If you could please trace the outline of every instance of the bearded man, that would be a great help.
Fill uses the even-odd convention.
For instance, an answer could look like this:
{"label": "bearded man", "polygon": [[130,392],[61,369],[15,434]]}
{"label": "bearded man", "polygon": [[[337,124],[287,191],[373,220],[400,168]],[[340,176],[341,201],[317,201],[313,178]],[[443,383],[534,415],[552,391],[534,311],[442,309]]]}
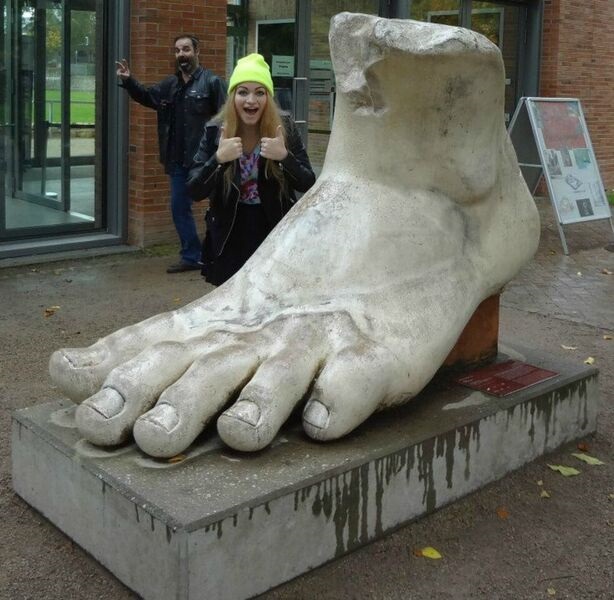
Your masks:
{"label": "bearded man", "polygon": [[174,39],[176,73],[148,88],[133,78],[126,58],[117,62],[117,74],[121,85],[136,102],[157,111],[159,151],[160,159],[170,180],[172,218],[181,243],[180,260],[167,268],[167,273],[175,273],[200,269],[201,246],[192,211],[192,201],[187,191],[186,182],[191,162],[196,153],[207,122],[222,108],[226,98],[226,86],[221,79],[199,64],[199,40],[193,35],[181,34]]}

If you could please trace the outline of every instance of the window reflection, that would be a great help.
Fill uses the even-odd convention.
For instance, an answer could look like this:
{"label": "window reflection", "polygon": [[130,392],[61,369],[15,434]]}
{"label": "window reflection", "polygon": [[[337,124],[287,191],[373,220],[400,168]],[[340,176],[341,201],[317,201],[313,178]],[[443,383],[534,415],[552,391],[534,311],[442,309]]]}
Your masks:
{"label": "window reflection", "polygon": [[508,122],[519,98],[520,88],[518,84],[519,76],[519,54],[521,50],[521,31],[523,27],[522,17],[526,12],[526,8],[521,5],[515,6],[505,3],[490,1],[472,1],[471,6],[470,22],[463,22],[463,9],[467,3],[460,0],[410,0],[410,18],[418,20],[449,25],[467,27],[482,34],[499,47],[503,55],[506,77],[505,100],[505,117]]}
{"label": "window reflection", "polygon": [[454,26],[460,25],[460,4],[459,0],[411,0],[410,18],[417,20],[430,22]]}
{"label": "window reflection", "polygon": [[3,47],[12,38],[11,51],[3,86],[5,100],[2,108],[5,118],[15,125],[5,128],[5,165],[2,204],[0,211],[0,238],[7,239],[34,235],[102,227],[101,199],[95,184],[96,127],[97,117],[96,89],[100,82],[96,76],[97,44],[101,22],[102,3],[91,0],[80,0],[78,10],[70,10],[70,2],[61,4],[28,0],[4,3]]}

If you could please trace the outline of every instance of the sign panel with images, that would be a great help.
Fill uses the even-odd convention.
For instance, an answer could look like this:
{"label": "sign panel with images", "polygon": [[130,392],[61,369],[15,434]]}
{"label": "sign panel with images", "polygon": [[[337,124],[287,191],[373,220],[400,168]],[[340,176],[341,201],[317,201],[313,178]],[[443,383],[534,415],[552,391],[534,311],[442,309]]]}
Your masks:
{"label": "sign panel with images", "polygon": [[584,221],[611,218],[611,213],[579,100],[575,99],[527,98],[526,102],[550,195],[560,223],[564,225]]}

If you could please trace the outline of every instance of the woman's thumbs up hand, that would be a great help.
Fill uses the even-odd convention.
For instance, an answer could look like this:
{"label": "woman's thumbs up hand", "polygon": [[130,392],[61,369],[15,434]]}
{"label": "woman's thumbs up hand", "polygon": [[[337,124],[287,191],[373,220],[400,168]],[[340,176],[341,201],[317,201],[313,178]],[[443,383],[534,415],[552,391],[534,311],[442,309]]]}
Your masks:
{"label": "woman's thumbs up hand", "polygon": [[225,138],[224,127],[221,127],[216,158],[217,162],[221,164],[235,160],[239,158],[243,151],[242,146],[242,141],[240,137]]}
{"label": "woman's thumbs up hand", "polygon": [[288,154],[285,144],[282,127],[278,125],[275,138],[269,138],[265,137],[261,138],[261,150],[260,154],[265,158],[277,161],[281,161],[285,159]]}

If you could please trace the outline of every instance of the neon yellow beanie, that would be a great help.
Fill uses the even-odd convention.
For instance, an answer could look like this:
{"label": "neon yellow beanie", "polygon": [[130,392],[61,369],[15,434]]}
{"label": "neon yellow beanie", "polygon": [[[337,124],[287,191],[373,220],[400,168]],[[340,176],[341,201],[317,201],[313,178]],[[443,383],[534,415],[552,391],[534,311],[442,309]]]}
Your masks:
{"label": "neon yellow beanie", "polygon": [[265,61],[262,55],[256,53],[252,53],[238,60],[237,64],[229,80],[228,92],[230,93],[238,84],[249,82],[259,83],[265,87],[272,97],[274,94],[274,88],[269,66]]}

